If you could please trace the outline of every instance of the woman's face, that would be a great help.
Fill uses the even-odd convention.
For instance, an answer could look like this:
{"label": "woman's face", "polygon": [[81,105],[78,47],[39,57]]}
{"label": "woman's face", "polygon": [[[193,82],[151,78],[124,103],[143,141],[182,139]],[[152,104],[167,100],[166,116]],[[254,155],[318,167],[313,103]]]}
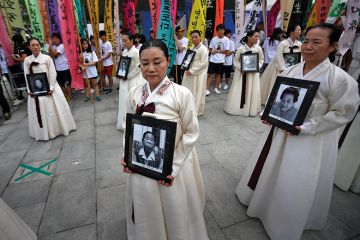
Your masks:
{"label": "woman's face", "polygon": [[296,26],[295,30],[293,31],[295,32],[292,32],[296,40],[297,39],[301,36],[301,27],[300,26]]}
{"label": "woman's face", "polygon": [[36,55],[40,53],[41,47],[38,41],[34,39],[30,41],[30,49],[34,55]]}
{"label": "woman's face", "polygon": [[83,41],[82,44],[83,51],[87,50],[88,46],[88,42],[87,41]]}
{"label": "woman's face", "polygon": [[254,36],[248,37],[248,43],[251,44],[256,44],[258,42],[259,34],[260,33],[256,32],[252,35]]}
{"label": "woman's face", "polygon": [[130,40],[129,37],[130,36],[124,35],[123,34],[123,38],[122,38],[124,46],[126,47],[124,48],[130,49],[133,45],[133,41]]}
{"label": "woman's face", "polygon": [[155,141],[154,137],[151,133],[147,133],[144,138],[143,141],[143,145],[148,148],[151,149],[153,149],[155,145]]}
{"label": "woman's face", "polygon": [[166,76],[169,64],[169,60],[166,58],[164,53],[160,48],[156,47],[151,47],[146,49],[145,49],[141,52],[140,57],[140,66],[142,74],[146,81],[148,81],[152,89],[156,88]]}
{"label": "woman's face", "polygon": [[201,39],[198,33],[192,33],[191,35],[191,39],[192,43],[196,46],[201,42]]}
{"label": "woman's face", "polygon": [[294,96],[291,94],[284,94],[282,98],[281,97],[280,107],[281,111],[287,111],[291,109],[294,105],[295,104],[294,101]]}
{"label": "woman's face", "polygon": [[329,36],[330,34],[330,30],[318,28],[315,28],[308,31],[301,47],[301,53],[306,64],[317,65],[324,61],[328,56],[332,52],[336,49],[337,43],[330,44]]}

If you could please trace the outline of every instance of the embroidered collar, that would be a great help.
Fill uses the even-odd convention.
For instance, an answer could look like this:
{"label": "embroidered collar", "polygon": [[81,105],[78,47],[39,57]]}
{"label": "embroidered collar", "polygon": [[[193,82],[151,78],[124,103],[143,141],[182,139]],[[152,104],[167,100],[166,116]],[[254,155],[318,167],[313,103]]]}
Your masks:
{"label": "embroidered collar", "polygon": [[142,103],[146,103],[145,102],[149,97],[150,96],[155,95],[153,94],[163,95],[164,93],[170,85],[171,83],[172,82],[168,79],[167,75],[158,86],[151,92],[149,82],[145,83],[142,89],[142,99],[141,97]]}

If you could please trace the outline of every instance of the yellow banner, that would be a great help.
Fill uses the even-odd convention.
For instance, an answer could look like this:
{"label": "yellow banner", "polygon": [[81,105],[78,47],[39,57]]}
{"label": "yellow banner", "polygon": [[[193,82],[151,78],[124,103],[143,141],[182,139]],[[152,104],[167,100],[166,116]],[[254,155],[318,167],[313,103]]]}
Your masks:
{"label": "yellow banner", "polygon": [[287,30],[291,15],[294,3],[294,0],[280,0],[280,8],[282,19],[282,29],[286,32]]}
{"label": "yellow banner", "polygon": [[10,31],[15,31],[14,27],[15,28],[23,30],[24,29],[24,25],[20,9],[19,2],[18,0],[0,0],[1,10],[1,11],[5,19],[6,16],[5,22]]}
{"label": "yellow banner", "polygon": [[306,28],[307,28],[311,26],[313,26],[317,24],[317,9],[315,4],[314,4],[311,11],[310,16],[309,16],[307,24],[306,23]]}
{"label": "yellow banner", "polygon": [[113,12],[112,4],[112,0],[105,0],[105,6],[104,25],[104,29],[107,35],[107,39],[114,47],[114,34],[113,25],[113,21],[112,10]]}
{"label": "yellow banner", "polygon": [[90,19],[90,22],[92,26],[93,34],[95,40],[96,52],[99,57],[99,7],[98,0],[87,0],[87,6]]}
{"label": "yellow banner", "polygon": [[[194,30],[199,30],[201,34],[201,39],[203,40],[205,39],[206,19],[206,6],[207,8],[206,0],[194,0],[190,17],[189,25],[187,31],[187,38],[190,39],[190,33]],[[192,46],[192,42],[190,40],[188,45],[189,49]]]}

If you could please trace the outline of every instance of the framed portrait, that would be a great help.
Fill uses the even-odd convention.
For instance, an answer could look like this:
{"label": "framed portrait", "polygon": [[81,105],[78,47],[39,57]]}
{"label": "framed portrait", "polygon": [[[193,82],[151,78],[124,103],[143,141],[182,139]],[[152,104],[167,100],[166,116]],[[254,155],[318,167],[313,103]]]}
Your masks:
{"label": "framed portrait", "polygon": [[121,79],[126,80],[127,78],[128,73],[131,61],[131,59],[132,58],[128,57],[121,56],[120,60],[118,64],[117,75],[117,77]]}
{"label": "framed portrait", "polygon": [[196,53],[195,51],[191,50],[187,50],[185,56],[181,65],[182,69],[185,70],[189,70],[189,69],[191,65],[193,60]]}
{"label": "framed portrait", "polygon": [[131,114],[127,112],[126,120],[125,143],[125,161],[128,167],[134,172],[156,180],[163,180],[166,182],[170,183],[170,179],[165,178],[172,173],[172,168],[175,140],[177,123],[169,121],[157,119],[150,117]]}
{"label": "framed portrait", "polygon": [[283,56],[285,63],[285,67],[287,68],[291,66],[295,65],[301,62],[301,53],[299,52],[295,52],[297,53],[284,53]]}
{"label": "framed portrait", "polygon": [[248,72],[259,72],[259,54],[257,53],[250,53],[252,52],[248,53],[241,54],[240,58],[241,66],[241,72],[245,73]]}
{"label": "framed portrait", "polygon": [[298,135],[299,131],[294,127],[302,125],[304,121],[315,95],[320,83],[318,82],[299,79],[283,77],[278,76],[273,87],[262,115],[261,119],[266,121],[278,127],[295,135]]}
{"label": "framed portrait", "polygon": [[35,96],[42,96],[47,95],[50,90],[50,88],[47,76],[45,72],[41,72],[43,73],[28,74],[26,75],[27,81],[29,88],[30,92]]}

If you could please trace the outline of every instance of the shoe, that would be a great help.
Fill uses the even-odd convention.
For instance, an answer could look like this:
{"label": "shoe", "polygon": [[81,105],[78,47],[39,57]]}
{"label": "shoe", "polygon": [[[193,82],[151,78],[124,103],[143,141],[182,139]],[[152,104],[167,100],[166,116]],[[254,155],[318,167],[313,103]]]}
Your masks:
{"label": "shoe", "polygon": [[13,101],[13,105],[15,106],[20,105],[23,101],[24,100],[20,100],[16,99]]}
{"label": "shoe", "polygon": [[88,102],[90,99],[90,97],[86,97],[84,101],[84,102]]}
{"label": "shoe", "polygon": [[218,86],[219,89],[221,89],[221,82]]}
{"label": "shoe", "polygon": [[11,113],[9,112],[5,113],[4,114],[5,120],[9,120],[11,117]]}
{"label": "shoe", "polygon": [[221,94],[221,92],[216,88],[214,88],[214,92],[217,94]]}
{"label": "shoe", "polygon": [[103,99],[99,96],[95,96],[97,97],[95,98],[97,102],[101,102],[102,100]]}
{"label": "shoe", "polygon": [[208,90],[205,91],[207,97],[208,96],[210,95],[210,91]]}
{"label": "shoe", "polygon": [[228,88],[228,85],[226,84],[225,84],[222,89],[225,90],[229,89]]}
{"label": "shoe", "polygon": [[108,94],[112,93],[112,89],[110,87],[107,91],[106,89],[106,94]]}

